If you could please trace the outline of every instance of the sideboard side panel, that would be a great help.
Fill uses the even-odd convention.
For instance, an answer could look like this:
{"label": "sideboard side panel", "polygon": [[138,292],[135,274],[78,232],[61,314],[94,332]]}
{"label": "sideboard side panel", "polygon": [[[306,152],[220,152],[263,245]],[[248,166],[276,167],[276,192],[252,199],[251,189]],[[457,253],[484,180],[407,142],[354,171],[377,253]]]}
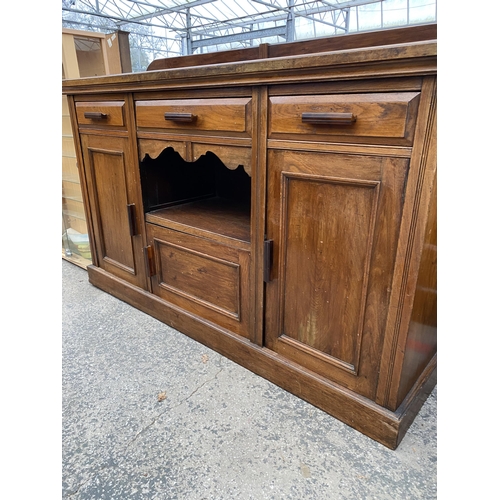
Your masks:
{"label": "sideboard side panel", "polygon": [[430,204],[423,248],[409,328],[405,349],[405,358],[403,364],[398,396],[398,404],[402,402],[418,379],[417,375],[423,372],[437,351],[437,212],[436,208],[437,202],[437,186],[434,180],[432,200]]}

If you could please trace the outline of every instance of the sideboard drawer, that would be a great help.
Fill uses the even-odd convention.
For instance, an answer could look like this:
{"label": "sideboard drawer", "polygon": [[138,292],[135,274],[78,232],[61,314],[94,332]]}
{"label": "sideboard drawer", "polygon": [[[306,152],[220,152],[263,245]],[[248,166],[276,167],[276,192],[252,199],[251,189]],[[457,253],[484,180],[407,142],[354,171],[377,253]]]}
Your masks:
{"label": "sideboard drawer", "polygon": [[[396,92],[388,93],[288,96],[274,96],[270,98],[269,138],[284,138],[295,135],[307,136],[307,140],[330,141],[344,138],[367,138],[377,140],[397,139],[404,144],[410,144],[413,138],[419,98],[419,92]],[[306,136],[299,139],[306,140]]]}
{"label": "sideboard drawer", "polygon": [[162,129],[197,132],[233,133],[248,136],[250,132],[251,98],[211,98],[209,99],[183,99],[148,101],[136,101],[136,112],[137,128],[142,129]]}
{"label": "sideboard drawer", "polygon": [[125,127],[124,101],[103,101],[101,102],[76,102],[76,108],[77,120],[80,125],[115,127]]}

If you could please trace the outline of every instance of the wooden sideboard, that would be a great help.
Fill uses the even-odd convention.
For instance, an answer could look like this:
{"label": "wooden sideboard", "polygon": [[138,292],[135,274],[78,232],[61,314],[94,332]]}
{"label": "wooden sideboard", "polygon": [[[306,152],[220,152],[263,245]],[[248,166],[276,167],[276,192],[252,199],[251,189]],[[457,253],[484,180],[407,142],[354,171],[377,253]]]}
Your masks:
{"label": "wooden sideboard", "polygon": [[396,448],[436,382],[436,25],[420,26],[277,45],[156,61],[147,72],[63,81],[63,93],[68,96],[93,255],[88,274],[91,283],[160,320],[303,399],[390,448]]}

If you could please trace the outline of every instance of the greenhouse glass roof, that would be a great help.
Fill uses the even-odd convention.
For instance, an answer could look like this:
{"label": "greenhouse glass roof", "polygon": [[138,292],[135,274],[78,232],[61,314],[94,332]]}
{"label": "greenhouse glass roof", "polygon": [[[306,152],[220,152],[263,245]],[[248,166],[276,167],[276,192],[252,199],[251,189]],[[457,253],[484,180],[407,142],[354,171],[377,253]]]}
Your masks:
{"label": "greenhouse glass roof", "polygon": [[131,51],[139,50],[146,54],[149,61],[157,58],[254,46],[264,42],[274,43],[416,24],[436,22],[437,0],[62,0],[62,28],[109,33],[120,30],[129,32]]}

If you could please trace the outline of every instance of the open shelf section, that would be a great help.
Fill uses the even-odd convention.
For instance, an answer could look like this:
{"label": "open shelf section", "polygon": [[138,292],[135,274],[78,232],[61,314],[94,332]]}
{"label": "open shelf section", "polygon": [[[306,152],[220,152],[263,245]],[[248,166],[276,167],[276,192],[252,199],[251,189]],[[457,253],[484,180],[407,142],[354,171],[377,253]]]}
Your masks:
{"label": "open shelf section", "polygon": [[147,222],[192,234],[217,240],[225,239],[237,240],[243,248],[250,244],[250,206],[246,203],[238,203],[234,201],[218,197],[214,197],[156,210],[145,215]]}
{"label": "open shelf section", "polygon": [[151,159],[148,154],[140,165],[142,191],[146,222],[197,236],[206,238],[246,250],[250,247],[251,179],[242,165],[234,170],[228,169],[216,155],[208,151],[194,162],[185,161],[169,146],[157,158]]}

